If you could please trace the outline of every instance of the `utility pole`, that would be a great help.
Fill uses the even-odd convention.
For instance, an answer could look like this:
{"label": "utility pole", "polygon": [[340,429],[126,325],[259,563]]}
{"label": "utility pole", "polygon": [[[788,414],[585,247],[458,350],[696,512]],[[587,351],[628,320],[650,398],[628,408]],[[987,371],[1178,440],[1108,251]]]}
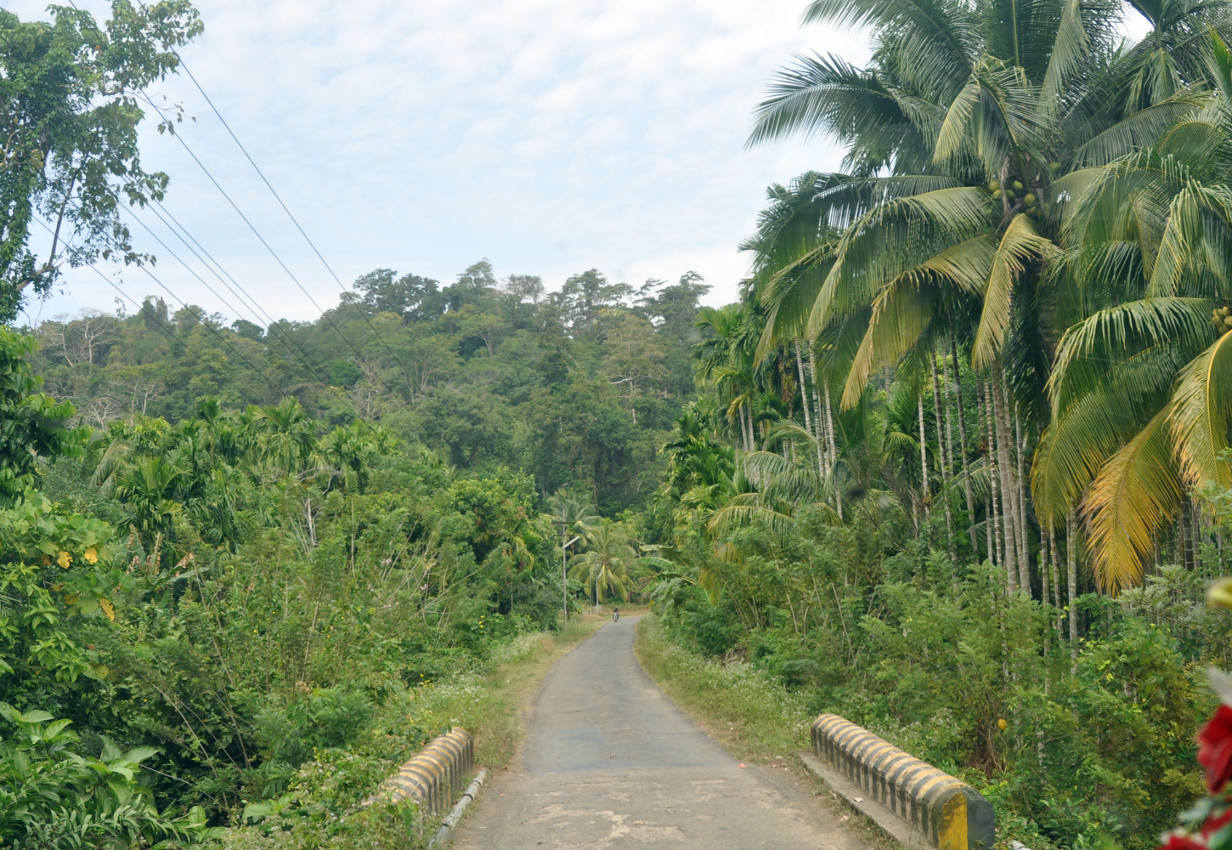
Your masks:
{"label": "utility pole", "polygon": [[580,539],[581,535],[576,535],[571,539],[566,540],[567,531],[572,523],[565,520],[553,520],[553,524],[560,527],[562,542],[562,610],[563,618],[562,623],[567,623],[568,617],[567,576],[567,548]]}

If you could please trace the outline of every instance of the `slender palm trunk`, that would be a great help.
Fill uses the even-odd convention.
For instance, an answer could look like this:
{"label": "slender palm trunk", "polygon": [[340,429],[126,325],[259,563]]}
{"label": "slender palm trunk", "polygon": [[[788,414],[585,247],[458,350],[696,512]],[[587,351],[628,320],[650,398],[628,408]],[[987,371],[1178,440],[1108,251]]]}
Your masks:
{"label": "slender palm trunk", "polygon": [[1200,565],[1201,548],[1204,541],[1204,537],[1202,525],[1202,510],[1196,500],[1190,500],[1190,533],[1193,568],[1197,569]]}
{"label": "slender palm trunk", "polygon": [[1049,569],[1051,554],[1049,550],[1046,529],[1041,525],[1039,532],[1039,551],[1038,564],[1040,576],[1041,600],[1043,604],[1047,606],[1049,595]]}
{"label": "slender palm trunk", "polygon": [[922,481],[921,490],[921,499],[923,507],[923,514],[925,526],[929,525],[931,517],[931,496],[929,480],[929,473],[923,402],[923,388],[921,387],[917,399],[917,412]]}
{"label": "slender palm trunk", "polygon": [[992,420],[990,392],[985,381],[981,387],[981,393],[984,433],[984,438],[988,447],[984,457],[989,469],[989,483],[990,497],[986,520],[986,534],[989,559],[995,567],[1001,563],[1001,537],[999,521],[999,479],[996,459],[994,430]]}
{"label": "slender palm trunk", "polygon": [[994,424],[995,448],[999,480],[999,494],[1001,498],[1001,529],[1003,536],[1003,565],[1006,571],[1007,589],[1010,593],[1017,589],[1017,549],[1015,537],[1015,485],[1012,479],[1013,464],[1010,455],[1010,428],[1003,401],[1000,396],[995,369],[989,385],[992,419]]}
{"label": "slender palm trunk", "polygon": [[811,403],[813,407],[813,418],[817,425],[818,432],[823,434],[822,406],[817,378],[816,361],[814,347],[814,342],[810,340],[807,346],[807,358],[806,362],[809,379],[812,386]]}
{"label": "slender palm trunk", "polygon": [[1071,645],[1071,655],[1076,659],[1078,650],[1078,628],[1077,609],[1075,603],[1077,595],[1077,564],[1076,551],[1078,543],[1074,511],[1072,509],[1067,517],[1066,541],[1067,545],[1067,579],[1068,623],[1069,641]]}
{"label": "slender palm trunk", "polygon": [[1058,640],[1064,637],[1064,631],[1062,626],[1063,610],[1061,603],[1060,582],[1060,551],[1058,547],[1054,520],[1050,517],[1048,523],[1048,531],[1051,555],[1050,570],[1050,577],[1052,589],[1052,603],[1055,619],[1051,619],[1051,628],[1058,636]]}
{"label": "slender palm trunk", "polygon": [[929,361],[933,394],[933,403],[935,426],[938,436],[939,466],[942,480],[939,494],[942,502],[946,526],[946,541],[947,553],[951,562],[956,562],[957,558],[953,519],[949,496],[950,475],[949,471],[950,457],[946,444],[948,440],[941,439],[942,421],[940,395],[940,386],[934,352],[930,350]]}
{"label": "slender palm trunk", "polygon": [[828,455],[829,446],[826,431],[820,390],[817,378],[816,360],[813,341],[809,340],[807,344],[807,357],[806,361],[807,373],[812,391],[808,400],[812,407],[812,415],[823,459],[823,465],[826,471],[826,481],[828,479],[831,460]]}
{"label": "slender palm trunk", "polygon": [[814,439],[817,471],[819,482],[825,482],[825,450],[824,441],[814,427],[814,420],[811,412],[810,389],[806,380],[804,364],[800,349],[800,339],[795,339],[792,344],[799,382],[805,429]]}
{"label": "slender palm trunk", "polygon": [[[823,383],[825,427],[829,458],[828,475],[832,478],[836,470],[838,459],[836,440],[836,435],[831,402],[828,376]],[[841,487],[836,481],[833,488],[836,512],[840,522],[843,518],[843,504]]]}
{"label": "slender palm trunk", "polygon": [[1182,552],[1182,565],[1187,569],[1193,570],[1196,565],[1196,539],[1193,533],[1192,523],[1193,505],[1189,497],[1184,497],[1182,501],[1178,520]]}
{"label": "slender palm trunk", "polygon": [[1056,538],[1055,523],[1051,517],[1048,522],[1048,531],[1052,558],[1050,568],[1052,572],[1051,576],[1052,592],[1052,604],[1058,611],[1062,609],[1059,586],[1060,580],[1059,566],[1060,556]]}
{"label": "slender palm trunk", "polygon": [[1019,567],[1019,585],[1024,592],[1030,595],[1031,585],[1028,528],[1026,513],[1027,508],[1026,477],[1024,467],[1024,459],[1027,447],[1024,439],[1021,418],[1015,405],[1014,412],[1016,472],[1016,530],[1017,552]]}
{"label": "slender palm trunk", "polygon": [[1007,574],[1007,587],[1012,591],[1018,589],[1018,577],[1017,484],[1014,480],[1014,465],[1012,455],[1013,440],[1004,390],[999,378],[1000,369],[996,368],[991,381],[993,420],[994,418],[1001,495],[1005,558],[1004,563]]}
{"label": "slender palm trunk", "polygon": [[[968,519],[968,531],[973,554],[978,559],[979,553],[972,485],[968,457],[964,404],[961,381],[961,376],[955,339],[951,334],[950,339],[951,355],[955,371],[953,384],[955,389],[957,412],[961,471],[963,479],[964,496]],[[946,376],[947,394],[950,383],[946,370],[946,361],[943,357],[943,372]]]}

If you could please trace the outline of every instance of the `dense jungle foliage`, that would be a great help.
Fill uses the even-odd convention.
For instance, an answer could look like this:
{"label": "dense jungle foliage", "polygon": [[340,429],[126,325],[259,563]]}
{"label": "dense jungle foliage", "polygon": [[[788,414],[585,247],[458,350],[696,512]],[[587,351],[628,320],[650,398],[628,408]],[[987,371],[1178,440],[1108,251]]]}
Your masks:
{"label": "dense jungle foliage", "polygon": [[[1195,733],[1216,702],[1205,681],[1206,664],[1228,665],[1229,621],[1203,607],[1203,588],[1228,567],[1232,357],[1228,143],[1232,129],[1232,8],[1225,3],[853,2],[814,0],[805,20],[864,26],[875,48],[863,68],[823,55],[802,56],[779,74],[759,108],[750,143],[824,131],[846,148],[842,173],[810,173],[771,190],[757,230],[746,242],[755,266],[740,303],[702,315],[709,332],[695,355],[702,396],[686,409],[667,445],[668,477],[645,521],[667,571],[654,591],[670,633],[701,653],[755,666],[806,697],[811,710],[837,712],[971,781],[993,800],[1009,837],[1040,847],[1149,847],[1204,788],[1194,763]],[[1124,41],[1126,15],[1147,31],[1137,42]]]}
{"label": "dense jungle foliage", "polygon": [[0,837],[21,847],[123,846],[143,840],[206,840],[217,826],[279,814],[309,825],[307,847],[331,837],[344,843],[375,825],[355,808],[402,759],[458,718],[434,703],[436,690],[481,669],[517,638],[560,626],[560,539],[549,506],[584,535],[574,549],[573,604],[627,594],[624,586],[640,573],[633,546],[619,527],[590,515],[585,497],[565,493],[544,503],[527,473],[503,467],[463,474],[425,446],[363,419],[332,427],[310,418],[294,398],[273,406],[228,410],[209,397],[178,422],[136,414],[114,421],[103,431],[67,427],[73,408],[42,395],[26,361],[35,340],[0,330],[0,395],[6,427],[1,458],[11,486],[0,508],[0,601],[1,723]]}
{"label": "dense jungle foliage", "polygon": [[[835,711],[969,781],[994,801],[1003,833],[1035,848],[1147,847],[1202,790],[1193,736],[1214,703],[1203,670],[1232,665],[1232,621],[1203,605],[1204,587],[1227,570],[1232,514],[1232,174],[1232,6],[1218,0],[1125,5],[1074,0],[815,0],[806,19],[864,26],[876,48],[865,68],[817,54],[784,69],[759,110],[751,142],[824,131],[846,146],[842,173],[810,173],[773,188],[746,249],[754,264],[738,304],[699,308],[706,286],[696,275],[635,288],[587,270],[549,294],[533,275],[498,276],[481,260],[448,284],[383,268],[367,274],[315,323],[231,321],[149,297],[133,315],[86,315],[0,335],[0,840],[18,846],[338,846],[403,826],[396,811],[356,808],[392,765],[458,716],[447,694],[539,632],[560,627],[562,543],[569,539],[571,605],[645,594],[674,641],[816,711]],[[95,128],[86,122],[50,147],[6,152],[2,307],[54,278],[26,248],[32,214],[75,196],[55,179]],[[198,28],[188,7],[166,3],[120,15],[129,36],[92,54],[123,88],[175,70],[168,52],[131,52],[134,30],[178,45]],[[88,17],[62,10],[57,30],[32,34],[0,14],[4,62],[25,61],[42,44],[108,41]],[[161,193],[166,177],[140,172],[124,109],[120,146],[88,190]],[[99,91],[65,104],[24,77],[0,76],[22,108],[85,116]],[[94,252],[130,253],[106,202],[93,209]],[[1123,42],[1126,14],[1146,22],[1141,40]],[[79,52],[46,51],[51,77]]]}
{"label": "dense jungle foliage", "polygon": [[498,282],[488,261],[477,262],[448,284],[382,268],[361,277],[337,306],[313,323],[276,322],[264,329],[240,319],[229,326],[191,306],[170,312],[162,299],[147,298],[138,312],[128,316],[95,315],[42,323],[35,332],[41,344],[33,365],[51,396],[75,403],[82,421],[97,428],[138,413],[178,421],[194,416],[201,398],[211,397],[228,410],[295,399],[306,415],[330,427],[371,420],[440,453],[451,468],[477,474],[515,467],[534,477],[536,491],[545,497],[564,487],[583,491],[606,516],[643,503],[663,474],[656,454],[682,404],[693,392],[689,352],[701,335],[695,324],[699,299],[709,288],[692,273],[674,283],[652,280],[635,289],[590,270],[569,278],[559,291],[546,294],[540,278],[516,274]]}

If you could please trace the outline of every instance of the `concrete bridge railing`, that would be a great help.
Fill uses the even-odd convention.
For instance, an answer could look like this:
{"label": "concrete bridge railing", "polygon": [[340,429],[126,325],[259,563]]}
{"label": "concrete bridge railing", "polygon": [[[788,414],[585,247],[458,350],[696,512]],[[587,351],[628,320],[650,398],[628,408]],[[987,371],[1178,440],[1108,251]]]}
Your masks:
{"label": "concrete bridge railing", "polygon": [[993,850],[995,829],[994,814],[990,804],[969,785],[895,747],[882,739],[836,715],[824,713],[813,722],[811,733],[814,752],[827,761],[843,776],[912,828],[927,844],[940,850]]}
{"label": "concrete bridge railing", "polygon": [[401,766],[398,772],[385,781],[369,801],[386,800],[416,800],[424,812],[438,814],[448,808],[462,789],[474,767],[474,743],[471,735],[463,729],[455,728],[448,733],[435,738],[416,755]]}

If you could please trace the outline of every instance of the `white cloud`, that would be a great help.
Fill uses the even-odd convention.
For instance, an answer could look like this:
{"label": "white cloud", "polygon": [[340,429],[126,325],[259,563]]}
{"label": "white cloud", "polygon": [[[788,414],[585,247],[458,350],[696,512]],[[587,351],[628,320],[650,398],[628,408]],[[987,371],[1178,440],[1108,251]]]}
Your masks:
{"label": "white cloud", "polygon": [[[473,260],[487,255],[503,270],[543,274],[549,282],[594,265],[614,277],[671,279],[692,267],[732,294],[747,265],[736,250],[762,204],[766,183],[787,181],[806,168],[836,168],[838,156],[824,143],[789,142],[743,151],[753,108],[774,71],[801,50],[837,50],[858,61],[865,51],[858,38],[798,26],[805,0],[720,3],[707,0],[480,0],[464,5],[416,0],[357,0],[342,7],[325,0],[198,0],[207,33],[182,51],[190,67],[345,282],[374,267],[387,266],[449,280]],[[276,315],[310,319],[315,312],[173,140],[150,133],[144,161],[173,175],[168,207]],[[321,304],[333,304],[338,288],[266,192],[191,84],[179,77],[159,87],[198,119],[182,126],[184,136]],[[56,311],[110,306],[114,293],[86,273],[72,275],[70,295],[55,302]],[[223,308],[166,256],[156,270],[173,289],[210,310]],[[44,0],[10,0],[8,7],[24,18],[41,17]],[[127,274],[131,289],[143,290],[142,275]],[[103,0],[86,0],[85,6],[99,14]]]}

